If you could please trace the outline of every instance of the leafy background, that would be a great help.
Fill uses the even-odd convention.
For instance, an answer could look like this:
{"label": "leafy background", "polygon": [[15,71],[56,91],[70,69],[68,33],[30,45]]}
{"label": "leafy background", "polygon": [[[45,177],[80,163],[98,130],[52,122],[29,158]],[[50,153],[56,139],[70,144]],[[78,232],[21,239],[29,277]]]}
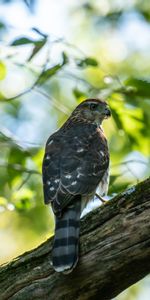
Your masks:
{"label": "leafy background", "polygon": [[[150,2],[145,0],[141,1],[131,0],[126,1],[120,0],[82,1],[78,2],[74,0],[40,1],[22,1],[9,0],[0,2],[0,239],[0,263],[6,262],[18,255],[38,245],[53,234],[54,223],[51,210],[43,205],[43,200],[41,174],[41,166],[45,143],[48,136],[64,122],[74,107],[84,99],[88,97],[99,97],[107,100],[111,108],[113,117],[103,125],[109,141],[111,156],[111,171],[109,195],[112,196],[130,186],[147,177],[149,172],[149,151],[150,93]],[[115,299],[141,299],[148,300],[150,296],[149,276],[120,295]]]}

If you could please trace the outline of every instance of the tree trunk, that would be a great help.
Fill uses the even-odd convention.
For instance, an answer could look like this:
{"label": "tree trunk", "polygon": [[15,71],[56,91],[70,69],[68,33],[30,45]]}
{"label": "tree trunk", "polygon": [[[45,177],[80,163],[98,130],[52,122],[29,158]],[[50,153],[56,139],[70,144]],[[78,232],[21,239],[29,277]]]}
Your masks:
{"label": "tree trunk", "polygon": [[150,179],[148,179],[122,193],[99,208],[86,215],[81,221],[80,252],[80,257],[78,265],[72,273],[67,275],[56,273],[52,268],[50,263],[51,259],[52,237],[37,248],[29,252],[24,254],[10,263],[0,268],[0,299],[25,300],[23,299],[64,300],[74,300],[111,299],[128,287],[144,277],[150,272]]}

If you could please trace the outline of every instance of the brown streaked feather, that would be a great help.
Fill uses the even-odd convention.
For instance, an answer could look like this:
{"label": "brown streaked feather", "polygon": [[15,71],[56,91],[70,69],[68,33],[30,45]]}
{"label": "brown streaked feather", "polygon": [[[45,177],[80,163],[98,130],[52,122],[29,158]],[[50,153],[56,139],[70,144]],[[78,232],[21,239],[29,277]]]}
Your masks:
{"label": "brown streaked feather", "polygon": [[[75,195],[86,195],[92,193],[92,191],[96,189],[105,172],[108,167],[109,161],[107,142],[102,131],[98,131],[94,125],[84,124],[79,124],[74,128],[70,127],[66,132],[56,132],[47,144],[45,158],[43,164],[43,176],[45,199],[46,204],[52,201],[52,206],[56,214],[65,208],[73,199]],[[76,135],[79,137],[76,139]]]}

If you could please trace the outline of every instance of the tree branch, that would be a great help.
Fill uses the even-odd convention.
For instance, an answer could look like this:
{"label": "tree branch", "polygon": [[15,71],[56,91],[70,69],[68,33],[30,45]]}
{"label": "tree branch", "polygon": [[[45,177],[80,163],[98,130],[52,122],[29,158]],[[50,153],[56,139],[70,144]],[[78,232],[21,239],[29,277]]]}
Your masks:
{"label": "tree branch", "polygon": [[50,263],[51,259],[52,238],[45,242],[37,248],[21,256],[7,265],[0,268],[0,295],[1,300],[11,299],[14,300],[34,299],[45,300],[55,299],[60,300],[69,300],[77,299],[75,300],[111,299],[119,293],[145,276],[150,272],[150,189],[150,179],[147,179],[116,197],[99,208],[90,213],[81,220],[80,253],[79,263],[75,270],[70,274],[66,275],[55,273],[52,268]]}

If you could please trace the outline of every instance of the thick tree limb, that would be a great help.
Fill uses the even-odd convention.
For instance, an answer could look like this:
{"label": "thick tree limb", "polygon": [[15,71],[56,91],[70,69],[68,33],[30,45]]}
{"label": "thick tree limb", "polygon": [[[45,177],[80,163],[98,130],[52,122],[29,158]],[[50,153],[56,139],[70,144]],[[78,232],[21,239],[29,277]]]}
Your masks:
{"label": "thick tree limb", "polygon": [[103,300],[112,298],[129,286],[146,276],[150,271],[150,179],[147,180],[117,196],[106,204],[95,210],[81,220],[81,235],[80,239],[81,243],[80,256],[79,264],[71,274],[67,275],[58,274],[54,272],[50,264],[51,256],[52,239],[50,239],[32,251],[26,253],[14,261],[0,269],[0,299],[4,300],[8,299],[17,300],[31,299],[58,300],[70,299],[75,300],[101,299]]}

